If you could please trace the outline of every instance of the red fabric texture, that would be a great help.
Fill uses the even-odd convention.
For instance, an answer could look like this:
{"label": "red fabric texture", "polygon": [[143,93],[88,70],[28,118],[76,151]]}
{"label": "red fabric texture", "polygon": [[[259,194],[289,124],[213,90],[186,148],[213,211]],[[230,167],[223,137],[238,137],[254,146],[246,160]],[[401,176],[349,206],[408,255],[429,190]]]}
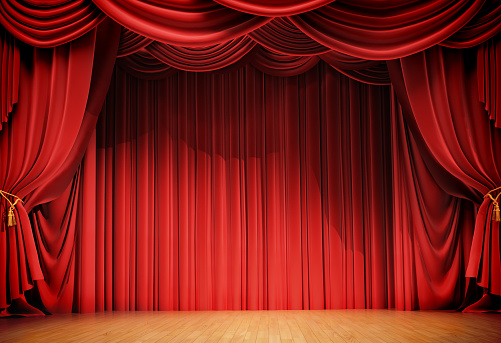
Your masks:
{"label": "red fabric texture", "polygon": [[369,86],[351,80],[322,63],[297,77],[268,76],[249,66],[226,73],[178,73],[158,81],[139,80],[118,69],[79,174],[63,198],[39,208],[35,215],[41,226],[53,224],[70,237],[77,236],[73,256],[59,259],[53,269],[64,270],[71,280],[54,289],[52,301],[42,297],[51,311],[154,310],[200,310],[364,308],[432,309],[458,307],[465,295],[464,271],[472,236],[473,210],[467,203],[445,193],[432,177],[411,138],[389,87]]}
{"label": "red fabric texture", "polygon": [[177,69],[192,71],[210,71],[224,68],[239,61],[253,49],[256,43],[248,37],[243,37],[228,41],[218,44],[204,47],[192,48],[181,47],[155,42],[147,46],[146,49],[151,55],[160,61]]}
{"label": "red fabric texture", "polygon": [[477,47],[477,68],[479,97],[480,101],[485,105],[485,109],[488,113],[491,120],[493,120],[496,127],[501,128],[501,45],[501,41],[498,36]]}
{"label": "red fabric texture", "polygon": [[[107,16],[133,32],[161,42],[187,47],[213,45],[244,36],[258,30],[257,36],[264,34],[267,38],[274,37],[271,44],[281,46],[280,38],[287,45],[292,41],[290,32],[296,31],[293,36],[307,36],[325,48],[362,58],[380,60],[401,57],[423,50],[436,44],[461,48],[474,46],[491,38],[501,30],[500,12],[501,6],[496,0],[461,0],[452,4],[447,0],[406,1],[386,0],[377,2],[364,0],[318,0],[272,1],[255,0],[251,1],[221,0],[215,2],[210,0],[170,1],[123,1],[117,2],[98,0],[15,1],[1,0],[0,5],[0,23],[16,37],[34,46],[51,47],[66,43],[84,34],[99,24]],[[282,30],[284,21],[298,25],[287,33]],[[271,21],[271,27],[259,31],[260,27]]]}
{"label": "red fabric texture", "polygon": [[500,32],[501,26],[501,3],[496,0],[487,0],[484,4],[479,12],[463,27],[445,40],[440,43],[440,45],[453,48],[466,48],[474,46],[484,42],[494,37]]}
{"label": "red fabric texture", "polygon": [[40,1],[26,0],[22,1],[2,0],[0,3],[0,24],[3,26],[15,36],[21,40],[33,46],[46,47],[52,47],[69,42],[83,35],[93,29],[106,17],[91,1],[81,0],[64,0]]}
{"label": "red fabric texture", "polygon": [[250,37],[261,45],[269,49],[278,53],[290,55],[315,55],[331,50],[306,35],[301,31],[287,18],[274,18],[273,20],[259,28],[249,33],[249,38]]}
{"label": "red fabric texture", "polygon": [[334,0],[273,0],[275,1],[263,0],[213,0],[227,7],[235,9],[239,11],[258,15],[267,16],[279,17],[297,14],[309,11],[327,4]]}
{"label": "red fabric texture", "polygon": [[14,105],[18,102],[19,84],[20,62],[19,44],[13,36],[0,27],[0,59],[1,63],[0,68],[1,85],[0,98],[0,132],[2,129],[3,123],[7,121],[9,116],[13,109]]}
{"label": "red fabric texture", "polygon": [[[304,55],[295,55],[283,54],[261,46],[256,46],[254,41],[245,38],[211,46],[196,48],[183,48],[156,42],[146,44],[145,48],[137,51],[133,46],[130,50],[135,52],[119,59],[120,67],[139,78],[152,79],[160,79],[171,74],[177,70],[196,71],[201,72],[216,71],[223,72],[240,67],[246,64],[250,64],[267,74],[277,76],[291,76],[303,73],[315,66],[321,59],[327,62],[342,73],[358,81],[376,85],[389,85],[390,81],[386,64],[378,61],[370,61],[352,57],[331,51],[318,56]],[[142,40],[136,44],[138,48],[143,45]]]}
{"label": "red fabric texture", "polygon": [[244,35],[267,23],[271,18],[255,16],[230,9],[208,0],[191,0],[185,3],[179,3],[179,1],[128,1],[113,2],[105,0],[92,0],[107,15],[121,25],[135,32],[161,42],[188,47],[195,46],[203,46],[221,43]]}
{"label": "red fabric texture", "polygon": [[478,100],[476,60],[477,56],[474,52],[465,52],[437,47],[421,53],[388,63],[392,82],[396,89],[413,132],[420,144],[420,149],[434,160],[429,166],[435,179],[451,194],[468,199],[480,205],[475,224],[475,231],[466,276],[476,278],[478,284],[492,294],[501,295],[501,269],[499,223],[492,220],[493,202],[489,199],[481,199],[487,192],[501,184],[500,163],[495,154],[501,149],[501,134],[490,120]]}
{"label": "red fabric texture", "polygon": [[117,60],[117,66],[125,70],[130,74],[142,79],[160,79],[178,72],[175,68],[165,64],[154,57],[147,51],[142,50]]}
{"label": "red fabric texture", "polygon": [[135,53],[141,50],[153,42],[153,40],[140,35],[123,27],[122,27],[119,46],[119,49],[117,53],[117,57],[121,57],[130,55]]}
{"label": "red fabric texture", "polygon": [[[4,219],[0,223],[0,309],[6,308],[15,299],[23,297],[23,292],[33,287],[34,281],[43,280],[48,269],[42,262],[44,258],[44,242],[54,239],[49,231],[34,231],[27,215],[35,206],[58,197],[66,188],[81,160],[83,153],[94,127],[88,124],[93,121],[95,125],[101,104],[88,96],[102,94],[107,88],[106,80],[98,80],[91,77],[101,78],[106,76],[94,74],[97,59],[102,62],[110,60],[102,57],[112,54],[111,66],[117,53],[110,50],[111,36],[106,37],[106,45],[102,38],[96,39],[96,29],[81,38],[68,44],[51,49],[43,49],[24,46],[21,56],[19,101],[12,114],[12,118],[0,133],[1,160],[0,165],[0,189],[16,195],[25,202],[17,204],[15,213],[18,225],[8,228]],[[107,22],[101,29],[111,34],[111,27],[119,28],[113,22]],[[6,201],[2,199],[2,213],[6,213]],[[117,46],[119,30],[115,29],[116,33],[115,46]],[[47,186],[51,186],[48,191],[43,191]],[[101,95],[101,102],[105,98]]]}
{"label": "red fabric texture", "polygon": [[462,0],[453,2],[429,0],[425,1],[386,1],[374,3],[363,0],[358,1],[346,0],[338,0],[330,4],[316,10],[290,17],[291,21],[303,32],[317,41],[333,50],[364,59],[384,60],[402,57],[425,49],[441,42],[460,29],[470,21],[482,7],[484,0]]}

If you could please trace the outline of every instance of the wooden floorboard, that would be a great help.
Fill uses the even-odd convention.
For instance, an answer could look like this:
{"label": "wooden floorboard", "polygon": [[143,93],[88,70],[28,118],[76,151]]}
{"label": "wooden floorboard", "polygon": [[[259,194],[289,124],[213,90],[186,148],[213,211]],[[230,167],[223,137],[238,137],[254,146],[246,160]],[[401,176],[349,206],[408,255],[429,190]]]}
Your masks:
{"label": "wooden floorboard", "polygon": [[244,311],[238,312],[224,311],[202,312],[108,312],[92,314],[61,314],[32,318],[0,318],[0,342],[501,342],[501,314],[467,313],[460,313],[452,311],[407,311],[385,310],[326,310],[324,311]]}

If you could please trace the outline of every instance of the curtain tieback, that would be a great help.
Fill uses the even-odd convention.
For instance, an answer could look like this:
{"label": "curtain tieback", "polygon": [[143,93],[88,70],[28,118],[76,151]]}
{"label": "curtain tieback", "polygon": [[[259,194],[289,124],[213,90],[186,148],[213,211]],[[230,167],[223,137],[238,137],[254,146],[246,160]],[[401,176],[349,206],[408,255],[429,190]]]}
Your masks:
{"label": "curtain tieback", "polygon": [[[22,204],[23,202],[20,198],[13,194],[0,190],[0,195],[4,198],[6,199],[10,206],[8,210],[8,219],[7,226],[10,227],[17,225],[14,213],[14,211],[16,204],[20,201]],[[8,198],[10,197],[15,199],[13,202]]]}
{"label": "curtain tieback", "polygon": [[501,220],[501,215],[499,203],[499,200],[501,193],[500,191],[495,198],[492,194],[493,193],[501,189],[501,187],[497,187],[488,192],[484,197],[485,198],[490,198],[494,206],[494,208],[492,214],[492,220],[495,221],[500,222]]}

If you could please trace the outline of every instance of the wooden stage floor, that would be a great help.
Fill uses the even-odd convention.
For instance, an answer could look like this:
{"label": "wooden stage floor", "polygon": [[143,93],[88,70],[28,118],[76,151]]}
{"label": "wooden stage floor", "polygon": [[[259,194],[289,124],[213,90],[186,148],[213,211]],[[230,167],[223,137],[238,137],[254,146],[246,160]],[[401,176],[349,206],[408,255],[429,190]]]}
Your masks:
{"label": "wooden stage floor", "polygon": [[450,311],[411,311],[381,310],[326,310],[324,311],[247,311],[235,312],[225,311],[203,312],[108,312],[92,314],[58,314],[44,317],[0,319],[0,342],[501,342],[501,314],[461,313]]}

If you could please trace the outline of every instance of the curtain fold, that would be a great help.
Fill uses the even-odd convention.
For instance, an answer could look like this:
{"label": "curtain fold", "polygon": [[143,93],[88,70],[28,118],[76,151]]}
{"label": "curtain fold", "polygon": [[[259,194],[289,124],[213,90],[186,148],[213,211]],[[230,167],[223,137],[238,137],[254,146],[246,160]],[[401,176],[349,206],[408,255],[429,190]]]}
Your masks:
{"label": "curtain fold", "polygon": [[[3,247],[0,259],[0,309],[5,309],[16,299],[22,298],[25,291],[32,288],[35,281],[42,282],[46,269],[42,259],[48,232],[33,231],[28,214],[35,206],[58,197],[66,188],[65,179],[70,182],[80,161],[93,128],[91,121],[96,122],[96,109],[100,109],[97,96],[103,100],[103,92],[107,89],[106,80],[92,79],[105,77],[107,68],[111,68],[116,54],[112,49],[113,36],[100,35],[96,40],[97,31],[104,30],[109,34],[116,30],[115,48],[118,43],[119,28],[112,21],[105,24],[69,44],[50,49],[46,49],[24,46],[21,55],[19,101],[13,112],[12,118],[0,133],[0,146],[2,158],[0,162],[0,189],[18,197],[24,201],[16,205],[15,212],[17,223],[14,227],[8,227],[5,221],[1,222],[0,243]],[[7,202],[2,199],[2,214],[7,212]],[[12,313],[13,309],[9,308],[6,312]],[[107,58],[109,53],[113,58]],[[58,252],[51,251],[57,256]]]}
{"label": "curtain fold", "polygon": [[485,0],[464,0],[452,2],[445,0],[411,1],[386,1],[375,3],[364,1],[350,1],[338,0],[330,4],[309,12],[289,17],[293,24],[306,34],[323,45],[333,50],[349,55],[365,59],[382,60],[398,58],[415,53],[437,44],[444,40],[467,24],[477,13],[483,5]]}
{"label": "curtain fold", "polygon": [[168,65],[154,57],[148,52],[144,50],[140,50],[133,54],[117,59],[117,66],[126,71],[130,74],[143,79],[160,79],[176,73],[177,69]]}
{"label": "curtain fold", "polygon": [[501,274],[500,259],[499,222],[492,220],[493,202],[482,197],[489,191],[500,185],[500,165],[496,156],[501,147],[501,135],[498,128],[493,125],[478,99],[478,89],[475,51],[460,51],[436,47],[421,53],[398,60],[388,62],[392,82],[395,87],[414,135],[420,143],[420,150],[427,151],[435,161],[435,165],[430,167],[434,176],[450,193],[470,200],[480,206],[476,219],[474,235],[466,276],[475,278],[477,283],[488,292],[496,295],[500,294],[500,280]]}
{"label": "curtain fold", "polygon": [[241,37],[218,44],[204,47],[190,48],[176,46],[155,42],[148,45],[145,49],[154,57],[164,63],[181,70],[194,71],[210,71],[224,68],[241,60],[253,49],[256,43],[245,35]]}
{"label": "curtain fold", "polygon": [[327,4],[334,0],[282,0],[278,1],[258,0],[213,0],[216,2],[227,7],[232,8],[239,11],[263,16],[280,17],[297,14],[309,11]]}
{"label": "curtain fold", "polygon": [[477,70],[479,99],[484,105],[484,107],[496,127],[501,129],[501,106],[500,102],[501,96],[501,41],[498,36],[477,47]]}
{"label": "curtain fold", "polygon": [[122,27],[119,46],[119,49],[117,53],[117,57],[122,57],[130,55],[135,53],[141,50],[153,42],[153,40],[138,34],[123,27]]}
{"label": "curtain fold", "polygon": [[492,38],[500,32],[501,32],[501,2],[494,0],[487,0],[479,12],[463,27],[445,40],[440,43],[440,45],[453,48],[468,48],[482,43]]}
{"label": "curtain fold", "polygon": [[263,46],[278,53],[290,55],[314,55],[327,52],[330,50],[329,49],[306,35],[302,32],[286,17],[282,18],[274,18],[273,20],[248,34],[248,36]]}
{"label": "curtain fold", "polygon": [[83,35],[93,29],[106,17],[91,1],[83,0],[41,1],[32,1],[28,0],[22,1],[2,0],[0,3],[0,23],[17,38],[33,46],[44,47],[51,47],[67,43]]}
{"label": "curtain fold", "polygon": [[137,33],[161,42],[188,47],[213,45],[237,38],[246,34],[267,23],[271,18],[257,16],[233,10],[208,0],[192,0],[184,4],[174,1],[153,2],[145,1],[129,1],[113,2],[102,0],[92,0],[96,5],[108,16],[123,26]]}
{"label": "curtain fold", "polygon": [[3,123],[7,122],[9,116],[12,111],[14,106],[18,101],[20,69],[20,59],[19,44],[14,37],[2,28],[0,26],[0,73],[1,81],[0,106],[0,132],[2,129]]}
{"label": "curtain fold", "polygon": [[391,166],[393,173],[393,225],[390,236],[394,248],[391,262],[394,272],[394,293],[401,295],[396,297],[394,307],[398,309],[436,309],[457,308],[467,297],[467,284],[465,276],[470,256],[475,218],[475,209],[472,203],[446,193],[429,168],[426,157],[422,154],[397,100],[393,94],[391,112],[392,154]]}
{"label": "curtain fold", "polygon": [[315,56],[295,56],[278,54],[263,47],[256,47],[249,59],[251,65],[266,74],[277,76],[292,76],[301,74],[307,71],[313,67],[318,63],[319,58]]}

